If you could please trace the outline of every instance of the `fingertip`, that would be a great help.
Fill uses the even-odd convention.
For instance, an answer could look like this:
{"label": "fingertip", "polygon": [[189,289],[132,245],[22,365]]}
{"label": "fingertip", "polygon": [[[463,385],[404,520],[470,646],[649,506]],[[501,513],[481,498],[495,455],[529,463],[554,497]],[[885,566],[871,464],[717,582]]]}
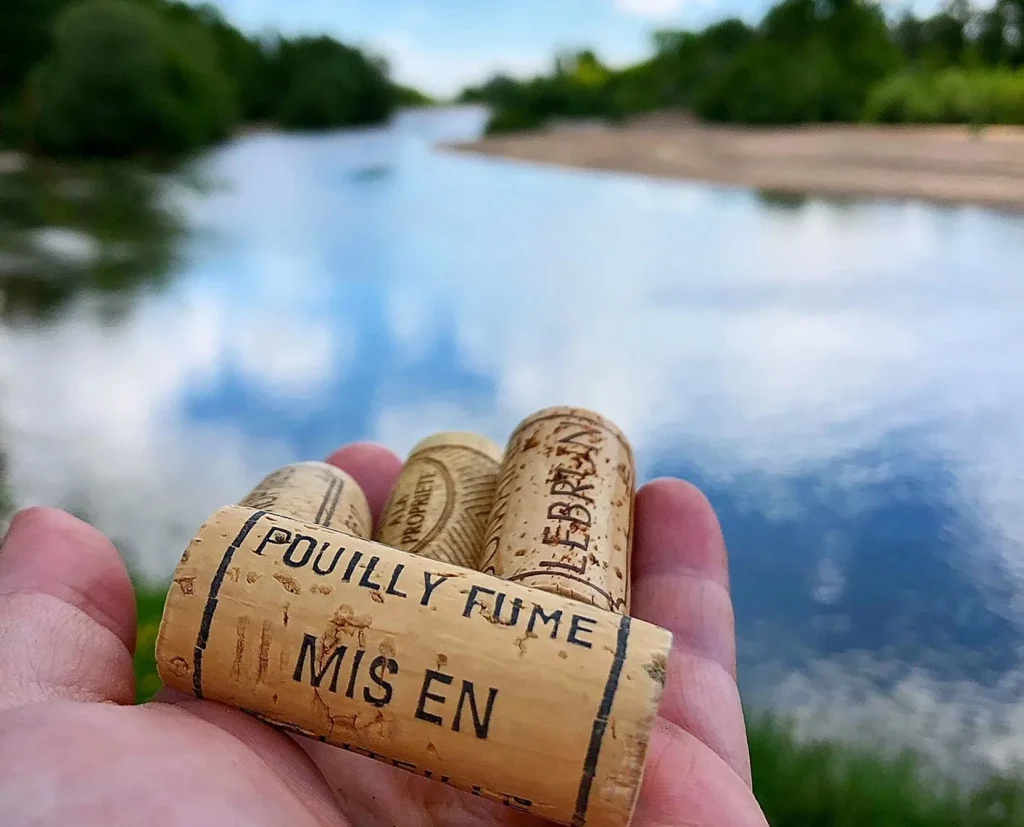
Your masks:
{"label": "fingertip", "polygon": [[723,533],[714,508],[705,493],[688,481],[670,477],[661,477],[646,483],[637,491],[635,508],[636,554],[634,565],[639,576],[667,571],[688,570],[715,580],[728,587],[728,562]]}
{"label": "fingertip", "polygon": [[363,490],[376,523],[398,478],[403,462],[394,452],[381,444],[370,442],[357,442],[349,444],[330,455],[326,461],[351,475]]}
{"label": "fingertip", "polygon": [[642,486],[637,495],[673,506],[683,504],[687,507],[695,509],[702,509],[714,512],[710,501],[701,489],[688,481],[674,477],[664,476],[653,479]]}
{"label": "fingertip", "polygon": [[16,513],[0,546],[0,593],[30,591],[53,596],[75,606],[116,636],[130,652],[134,652],[137,630],[137,610],[133,585],[124,561],[113,543],[95,527],[62,510],[46,506],[32,506]]}

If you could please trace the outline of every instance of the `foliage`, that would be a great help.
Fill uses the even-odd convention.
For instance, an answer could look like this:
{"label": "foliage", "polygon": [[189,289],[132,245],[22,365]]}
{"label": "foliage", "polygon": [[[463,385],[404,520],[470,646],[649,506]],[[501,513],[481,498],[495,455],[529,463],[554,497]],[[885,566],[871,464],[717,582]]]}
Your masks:
{"label": "foliage", "polygon": [[528,130],[539,128],[544,125],[544,118],[527,109],[511,108],[505,108],[499,110],[494,116],[489,119],[486,129],[486,134],[491,135]]}
{"label": "foliage", "polygon": [[[136,292],[160,286],[178,264],[180,238],[187,226],[168,195],[167,181],[138,167],[121,162],[68,165],[36,159],[20,170],[6,175],[0,188],[0,246],[7,258],[0,280],[0,319],[48,319],[60,314],[75,297],[86,293],[110,321],[129,307]],[[185,192],[195,186],[184,175],[176,175],[174,181]]]}
{"label": "foliage", "polygon": [[394,94],[383,64],[367,57],[357,50],[326,37],[280,41],[273,59],[274,85],[279,94],[279,104],[276,110],[276,120],[285,127],[305,129],[325,128],[335,125],[350,125],[374,123],[385,119],[393,108]]}
{"label": "foliage", "polygon": [[873,89],[867,101],[864,116],[867,121],[889,123],[947,123],[1024,125],[1024,72],[948,69],[940,72],[907,72],[893,76]]}
{"label": "foliage", "polygon": [[414,88],[398,84],[394,84],[393,91],[396,104],[402,107],[416,107],[431,106],[435,104],[435,100],[430,96]]}
{"label": "foliage", "polygon": [[[520,80],[499,76],[464,93],[464,99],[487,102],[493,108],[492,132],[538,127],[557,117],[602,117],[610,121],[653,110],[686,110],[707,121],[778,124],[858,120],[884,116],[889,120],[1014,123],[1019,99],[1014,70],[1024,65],[1024,0],[998,0],[988,9],[976,11],[963,0],[950,0],[929,19],[905,15],[890,22],[874,0],[780,0],[755,28],[730,17],[700,31],[658,31],[654,37],[654,54],[645,61],[620,70],[591,72],[589,85],[575,66],[559,62],[549,76]],[[575,65],[601,67],[599,60],[590,52],[581,52]]]}
{"label": "foliage", "polygon": [[54,20],[68,0],[3,0],[0,4],[0,103],[7,103],[19,96],[25,80],[32,68],[48,54],[51,44],[51,31]]}
{"label": "foliage", "polygon": [[32,138],[42,150],[60,155],[122,156],[140,148],[181,153],[222,137],[235,117],[233,93],[216,61],[213,45],[200,30],[175,30],[173,23],[153,10],[127,0],[88,0],[68,8],[54,26],[54,52],[34,73],[29,83],[29,116]]}
{"label": "foliage", "polygon": [[396,105],[427,105],[431,100],[417,90],[392,84],[383,60],[328,37],[249,37],[230,24],[213,4],[197,5],[181,0],[4,0],[0,5],[0,144],[25,147],[51,154],[106,157],[139,154],[179,154],[218,140],[242,123],[273,123],[291,129],[329,128],[376,123],[386,120]]}

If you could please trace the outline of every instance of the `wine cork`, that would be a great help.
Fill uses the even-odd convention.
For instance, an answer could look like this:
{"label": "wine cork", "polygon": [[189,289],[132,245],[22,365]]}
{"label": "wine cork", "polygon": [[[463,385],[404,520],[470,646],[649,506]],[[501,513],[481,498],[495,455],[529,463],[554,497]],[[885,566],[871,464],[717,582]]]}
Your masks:
{"label": "wine cork", "polygon": [[632,449],[621,431],[600,415],[576,407],[547,408],[524,420],[512,434],[507,447],[486,534],[483,572],[619,613],[629,614],[635,466]]}
{"label": "wine cork", "polygon": [[501,447],[482,436],[465,432],[441,432],[420,441],[411,451],[382,515],[376,539],[380,542],[406,551],[472,569],[479,569],[482,562],[483,537],[492,503],[502,456]]}
{"label": "wine cork", "polygon": [[160,678],[170,687],[241,709],[273,724],[562,824],[625,827],[634,809],[664,683],[672,634],[651,624],[361,538],[251,508],[228,506],[215,513],[201,528],[178,565],[158,633],[156,659]]}
{"label": "wine cork", "polygon": [[310,461],[288,465],[269,474],[240,501],[240,505],[281,515],[339,530],[368,539],[372,533],[372,517],[366,496],[356,481],[342,469],[324,462]]}

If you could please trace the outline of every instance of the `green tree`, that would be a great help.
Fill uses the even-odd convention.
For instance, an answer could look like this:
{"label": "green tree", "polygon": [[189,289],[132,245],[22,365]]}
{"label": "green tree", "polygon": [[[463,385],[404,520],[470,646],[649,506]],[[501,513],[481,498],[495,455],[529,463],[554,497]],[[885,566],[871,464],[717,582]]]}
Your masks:
{"label": "green tree", "polygon": [[196,30],[185,32],[155,10],[124,0],[87,0],[64,11],[55,25],[55,51],[35,72],[30,83],[27,118],[37,146],[51,153],[106,156],[153,151],[177,152],[190,150],[222,137],[235,121],[237,108],[231,87],[216,62],[215,48]]}
{"label": "green tree", "polygon": [[696,96],[696,109],[705,119],[773,123],[858,120],[871,87],[901,65],[900,55],[879,8],[863,0],[784,0],[769,11],[750,43],[722,70],[707,78]]}
{"label": "green tree", "polygon": [[982,63],[988,66],[1000,66],[1010,64],[1013,54],[1013,44],[1008,39],[1013,19],[1013,8],[1004,0],[999,0],[993,6],[981,15],[979,32],[977,40],[978,53]]}
{"label": "green tree", "polygon": [[54,20],[62,8],[67,5],[67,0],[1,0],[0,5],[0,103],[9,103],[20,96],[26,79],[34,66],[47,55],[52,45],[51,32]]}
{"label": "green tree", "polygon": [[182,32],[191,31],[204,42],[204,48],[214,48],[216,63],[232,83],[239,102],[241,116],[245,121],[263,120],[272,116],[277,100],[270,92],[272,65],[271,45],[259,38],[250,39],[225,20],[220,10],[209,4],[193,5],[175,0],[167,5],[166,12]]}
{"label": "green tree", "polygon": [[397,93],[388,78],[387,65],[326,36],[281,40],[273,61],[274,84],[280,96],[276,116],[277,121],[288,128],[310,129],[375,123],[386,119],[394,108]]}

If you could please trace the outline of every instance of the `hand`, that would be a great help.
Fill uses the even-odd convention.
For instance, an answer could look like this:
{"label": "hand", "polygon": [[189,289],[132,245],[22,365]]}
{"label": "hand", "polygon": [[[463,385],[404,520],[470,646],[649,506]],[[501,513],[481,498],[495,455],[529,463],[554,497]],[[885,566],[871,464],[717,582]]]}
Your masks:
{"label": "hand", "polygon": [[[342,750],[280,732],[239,711],[163,691],[154,702],[133,705],[136,610],[132,585],[117,551],[101,533],[61,511],[35,507],[17,515],[0,549],[0,812],[7,827],[42,824],[110,825],[274,825],[349,825],[353,827],[540,827],[541,821]],[[637,498],[633,615],[670,629],[676,636],[659,719],[633,827],[767,827],[751,790],[747,743],[735,673],[735,640],[724,543],[712,507],[696,489],[678,480],[660,480],[643,486]],[[329,461],[351,473],[363,486],[376,517],[402,465],[398,457],[380,446],[357,444],[337,452]]]}

